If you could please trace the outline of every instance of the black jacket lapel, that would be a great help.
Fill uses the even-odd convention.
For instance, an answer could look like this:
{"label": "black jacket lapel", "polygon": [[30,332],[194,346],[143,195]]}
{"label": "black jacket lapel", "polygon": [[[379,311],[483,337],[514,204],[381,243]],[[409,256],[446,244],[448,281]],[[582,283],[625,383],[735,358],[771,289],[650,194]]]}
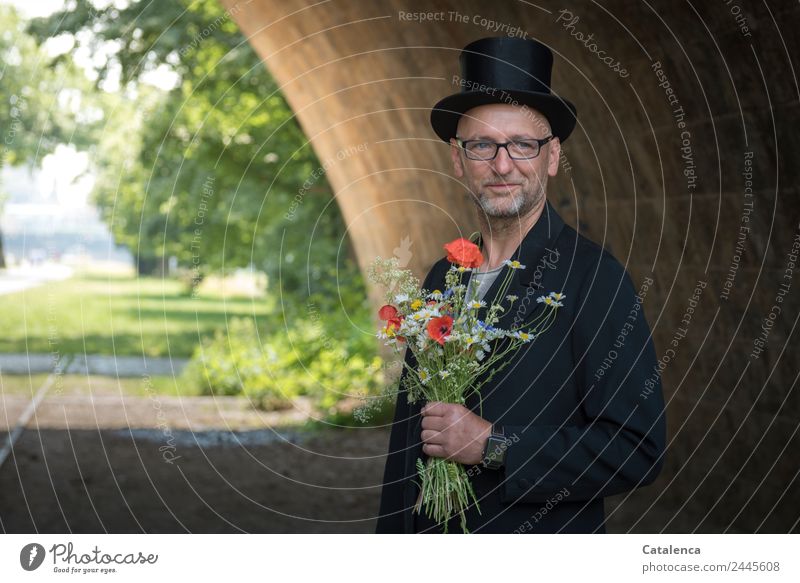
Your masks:
{"label": "black jacket lapel", "polygon": [[[502,304],[506,311],[500,313],[498,327],[509,329],[517,327],[524,322],[527,316],[537,305],[535,298],[545,293],[558,290],[544,290],[541,283],[546,270],[555,268],[555,263],[559,262],[559,253],[556,246],[556,240],[563,230],[564,222],[547,200],[545,206],[538,220],[528,232],[510,259],[519,261],[526,269],[512,269],[507,266],[503,268],[484,297],[488,308],[481,308],[478,313],[481,320],[485,320],[489,306],[497,299],[502,299]],[[506,295],[518,296],[510,310],[507,303],[506,299],[496,297],[509,269],[513,272]],[[473,272],[469,272],[465,285],[470,281]],[[483,248],[482,242],[479,238],[478,245]]]}

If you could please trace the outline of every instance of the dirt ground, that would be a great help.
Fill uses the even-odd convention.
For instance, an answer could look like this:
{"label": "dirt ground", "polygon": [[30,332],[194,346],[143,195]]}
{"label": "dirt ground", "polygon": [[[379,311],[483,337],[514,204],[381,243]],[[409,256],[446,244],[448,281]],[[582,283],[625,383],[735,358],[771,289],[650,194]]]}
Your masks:
{"label": "dirt ground", "polygon": [[[211,533],[234,532],[281,533],[374,533],[390,428],[307,428],[308,406],[301,402],[292,410],[267,413],[254,410],[244,399],[167,396],[129,384],[123,391],[114,378],[67,375],[49,390],[8,457],[0,467],[0,531],[10,533],[139,533]],[[697,521],[668,509],[651,507],[648,499],[657,493],[647,488],[622,505],[623,496],[606,499],[607,532],[693,532],[697,527]],[[0,448],[47,374],[30,379],[0,379]],[[705,525],[700,532],[722,532],[722,527]]]}
{"label": "dirt ground", "polygon": [[[374,531],[389,432],[387,428],[333,428],[309,432],[300,428],[308,412],[301,409],[278,413],[259,413],[237,398],[141,396],[121,396],[113,379],[95,379],[89,392],[84,384],[67,382],[46,396],[0,470],[0,530],[10,533],[34,532],[195,533],[238,532],[283,533],[369,533]],[[0,405],[0,444],[30,400],[29,395],[3,393]]]}

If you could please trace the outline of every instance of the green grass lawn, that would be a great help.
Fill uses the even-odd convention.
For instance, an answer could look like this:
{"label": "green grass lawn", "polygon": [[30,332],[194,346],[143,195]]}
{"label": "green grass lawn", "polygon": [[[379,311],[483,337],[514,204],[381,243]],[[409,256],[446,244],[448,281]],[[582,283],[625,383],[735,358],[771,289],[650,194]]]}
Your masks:
{"label": "green grass lawn", "polygon": [[[142,377],[128,378],[115,378],[103,376],[93,376],[66,374],[58,378],[51,388],[50,395],[59,392],[72,396],[80,395],[85,396],[103,394],[120,394],[138,396],[148,396],[152,394],[181,397],[193,396],[197,393],[176,378],[164,376],[149,376],[146,380]],[[0,396],[16,396],[33,397],[48,378],[49,373],[38,373],[31,375],[0,375]]]}
{"label": "green grass lawn", "polygon": [[3,332],[0,336],[0,352],[30,352],[49,353],[56,350],[61,354],[102,354],[124,356],[139,355],[189,357],[201,338],[213,335],[214,331],[226,328],[226,321],[234,317],[250,316],[261,319],[270,312],[270,299],[225,298],[214,292],[200,293],[195,298],[185,293],[184,286],[178,281],[166,279],[115,275],[82,274],[61,282],[52,283],[9,295],[0,296],[0,322]]}

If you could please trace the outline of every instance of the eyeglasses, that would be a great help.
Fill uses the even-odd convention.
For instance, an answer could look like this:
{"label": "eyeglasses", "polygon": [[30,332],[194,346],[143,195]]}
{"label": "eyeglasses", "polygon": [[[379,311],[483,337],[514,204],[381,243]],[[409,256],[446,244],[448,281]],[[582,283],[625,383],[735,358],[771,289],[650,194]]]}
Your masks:
{"label": "eyeglasses", "polygon": [[546,138],[536,139],[517,140],[503,143],[498,143],[485,140],[462,140],[456,136],[456,142],[465,152],[467,158],[473,160],[489,161],[494,159],[501,147],[505,148],[507,153],[511,159],[518,160],[522,160],[535,158],[539,155],[542,146],[546,144],[556,136],[552,135]]}

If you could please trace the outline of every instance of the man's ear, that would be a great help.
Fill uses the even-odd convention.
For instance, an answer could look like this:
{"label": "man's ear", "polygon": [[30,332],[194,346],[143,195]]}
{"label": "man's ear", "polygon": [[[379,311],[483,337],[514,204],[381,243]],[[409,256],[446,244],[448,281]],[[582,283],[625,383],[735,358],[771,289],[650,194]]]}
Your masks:
{"label": "man's ear", "polygon": [[561,150],[559,137],[555,137],[549,142],[548,163],[548,175],[552,177],[556,176],[558,171],[560,160]]}
{"label": "man's ear", "polygon": [[462,178],[464,174],[463,162],[460,155],[460,150],[461,150],[456,141],[455,138],[450,138],[450,150],[454,171],[454,175],[458,178]]}

